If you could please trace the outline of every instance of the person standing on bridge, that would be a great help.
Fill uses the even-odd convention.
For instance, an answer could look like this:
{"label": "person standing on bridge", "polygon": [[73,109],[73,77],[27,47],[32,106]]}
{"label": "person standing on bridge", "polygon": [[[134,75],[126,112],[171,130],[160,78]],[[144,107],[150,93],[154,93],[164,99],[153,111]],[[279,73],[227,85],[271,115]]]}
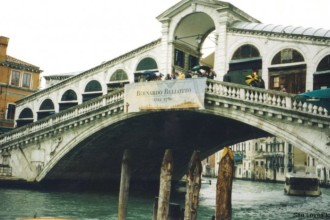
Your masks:
{"label": "person standing on bridge", "polygon": [[227,71],[227,72],[223,77],[223,81],[226,82],[231,82],[231,78],[229,74],[229,71]]}

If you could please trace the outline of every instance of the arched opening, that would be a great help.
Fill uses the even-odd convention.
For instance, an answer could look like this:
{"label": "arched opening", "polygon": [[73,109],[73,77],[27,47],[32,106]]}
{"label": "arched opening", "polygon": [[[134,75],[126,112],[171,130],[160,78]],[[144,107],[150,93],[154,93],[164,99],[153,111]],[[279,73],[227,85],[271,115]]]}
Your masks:
{"label": "arched opening", "polygon": [[228,76],[230,77],[230,81],[236,83],[244,85],[246,85],[245,78],[252,73],[255,72],[261,77],[262,63],[262,59],[260,56],[259,50],[254,46],[249,44],[247,44],[238,48],[233,55],[231,60],[229,63],[229,67]]}
{"label": "arched opening", "polygon": [[55,112],[54,104],[52,100],[51,99],[47,99],[43,101],[40,107],[38,112],[37,113],[37,120],[39,120],[54,114]]}
{"label": "arched opening", "polygon": [[136,70],[134,74],[134,82],[138,82],[149,81],[156,77],[156,73],[158,73],[158,66],[156,62],[153,58],[148,57],[143,59],[142,59],[137,66]]}
{"label": "arched opening", "polygon": [[83,102],[85,102],[89,100],[97,97],[102,96],[102,87],[100,83],[96,80],[92,80],[86,85],[85,90],[83,95],[82,93]]}
{"label": "arched opening", "polygon": [[124,70],[120,69],[118,70],[117,70],[112,74],[110,78],[110,82],[107,83],[108,88],[108,92],[111,92],[117,90],[115,89],[123,88],[125,84],[128,84],[129,82],[127,73]]}
{"label": "arched opening", "polygon": [[214,52],[217,39],[214,32],[215,28],[215,24],[210,16],[204,13],[200,12],[189,14],[189,15],[182,19],[176,28],[174,33],[173,50],[173,59],[172,61],[173,71],[181,71],[186,73],[190,71],[195,67],[199,65],[203,65],[213,69],[214,63]]}
{"label": "arched opening", "polygon": [[21,127],[25,125],[29,124],[33,122],[33,113],[31,109],[29,108],[24,108],[19,115],[18,119],[16,121],[16,127]]}
{"label": "arched opening", "polygon": [[269,89],[286,91],[290,93],[294,93],[296,94],[300,93],[305,92],[306,86],[306,64],[303,57],[301,53],[296,50],[291,48],[287,48],[282,50],[276,54],[272,60],[271,65],[269,68]]}
{"label": "arched opening", "polygon": [[330,55],[327,55],[321,60],[317,67],[317,69],[315,73],[313,75],[313,83],[314,81],[313,88],[315,90],[327,88],[330,88]]}
{"label": "arched opening", "polygon": [[76,92],[70,89],[71,90],[68,90],[62,95],[61,102],[59,102],[59,111],[62,111],[74,106],[78,105],[77,96]]}

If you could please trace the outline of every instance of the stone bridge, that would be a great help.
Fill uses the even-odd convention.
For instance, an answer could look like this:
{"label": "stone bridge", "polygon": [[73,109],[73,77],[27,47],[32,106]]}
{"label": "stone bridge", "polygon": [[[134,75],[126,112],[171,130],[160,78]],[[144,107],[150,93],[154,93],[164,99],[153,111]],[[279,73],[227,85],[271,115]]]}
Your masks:
{"label": "stone bridge", "polygon": [[25,126],[15,129],[11,132],[0,136],[0,154],[2,158],[9,165],[1,169],[7,169],[8,176],[0,178],[10,180],[21,180],[29,182],[66,181],[85,181],[98,182],[119,180],[122,156],[125,149],[130,149],[132,153],[132,180],[141,181],[155,181],[159,180],[160,165],[166,148],[172,149],[174,157],[174,175],[177,180],[185,173],[191,155],[194,150],[199,150],[203,158],[229,145],[255,138],[273,135],[281,138],[314,157],[330,169],[330,151],[329,147],[330,119],[327,110],[307,103],[297,102],[292,94],[249,87],[231,83],[212,80],[207,80],[205,95],[205,109],[199,110],[189,109],[158,111],[147,111],[131,113],[126,112],[124,102],[124,90],[120,89]]}

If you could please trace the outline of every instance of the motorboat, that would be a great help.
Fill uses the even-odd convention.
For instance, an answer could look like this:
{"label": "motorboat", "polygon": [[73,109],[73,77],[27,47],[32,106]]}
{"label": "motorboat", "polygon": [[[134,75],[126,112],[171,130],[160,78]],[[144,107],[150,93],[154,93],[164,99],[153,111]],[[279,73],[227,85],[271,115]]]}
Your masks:
{"label": "motorboat", "polygon": [[298,173],[287,173],[286,176],[284,188],[284,192],[286,195],[307,196],[320,196],[321,192],[319,184],[319,180],[317,176],[312,174],[300,172]]}

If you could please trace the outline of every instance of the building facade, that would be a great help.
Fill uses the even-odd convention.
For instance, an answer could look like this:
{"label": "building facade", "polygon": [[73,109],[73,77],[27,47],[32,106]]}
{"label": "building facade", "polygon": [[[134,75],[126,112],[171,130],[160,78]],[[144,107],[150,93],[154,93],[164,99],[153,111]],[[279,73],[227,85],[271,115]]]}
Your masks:
{"label": "building facade", "polygon": [[[284,182],[286,173],[291,172],[302,172],[316,174],[319,178],[320,183],[326,186],[330,186],[330,170],[323,165],[317,162],[317,160],[289,143],[277,137],[267,137],[265,138],[255,139],[240,143],[230,146],[234,155],[234,177],[237,179],[241,179],[257,181],[278,182]],[[221,152],[221,150],[203,161],[203,175],[213,177],[217,176]]]}
{"label": "building facade", "polygon": [[40,68],[36,66],[7,55],[7,49],[9,41],[9,38],[0,35],[0,134],[6,132],[14,127],[14,121],[16,106],[15,102],[39,90],[39,76],[41,72]]}

